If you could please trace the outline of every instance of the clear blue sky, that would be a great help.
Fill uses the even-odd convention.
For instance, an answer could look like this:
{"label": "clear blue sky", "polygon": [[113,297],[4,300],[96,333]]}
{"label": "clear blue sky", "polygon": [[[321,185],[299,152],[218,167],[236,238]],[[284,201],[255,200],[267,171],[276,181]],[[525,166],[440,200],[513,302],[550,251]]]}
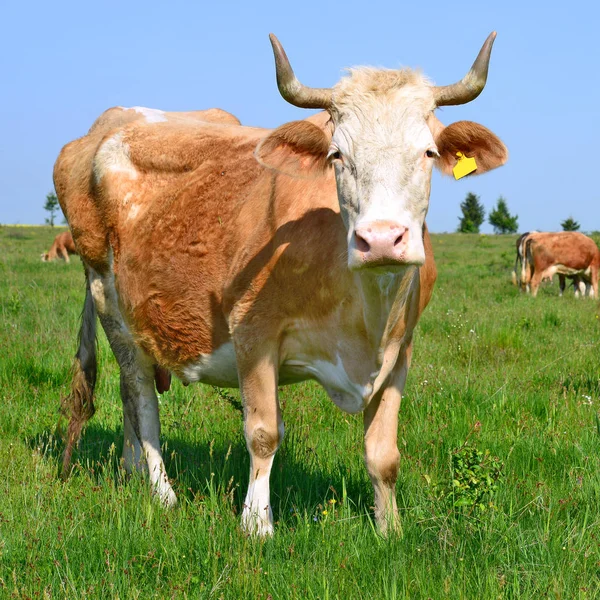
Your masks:
{"label": "clear blue sky", "polygon": [[244,124],[271,127],[309,114],[284,103],[277,91],[268,32],[274,32],[283,43],[298,77],[309,86],[324,87],[336,83],[344,67],[361,64],[389,67],[418,66],[438,84],[452,83],[464,75],[490,30],[498,30],[486,91],[470,105],[440,109],[437,116],[447,124],[462,118],[481,122],[500,136],[511,151],[508,165],[487,175],[456,182],[435,174],[428,220],[431,231],[454,231],[460,204],[469,190],[477,193],[488,210],[502,194],[519,217],[519,229],[557,230],[562,219],[571,215],[587,230],[600,230],[600,191],[597,185],[600,81],[599,2],[489,2],[447,1],[412,2],[372,0],[269,2],[60,2],[13,2],[3,4],[0,22],[0,71],[3,89],[0,98],[0,223],[43,223],[45,194],[52,189],[52,166],[62,145],[84,134],[98,115],[108,107],[138,105],[174,111],[220,107],[236,114]]}

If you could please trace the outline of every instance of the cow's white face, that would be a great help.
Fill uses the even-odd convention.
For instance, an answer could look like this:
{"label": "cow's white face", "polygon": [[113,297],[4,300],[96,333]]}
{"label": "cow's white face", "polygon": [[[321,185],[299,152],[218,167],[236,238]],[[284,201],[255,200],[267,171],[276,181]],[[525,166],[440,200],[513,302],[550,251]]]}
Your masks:
{"label": "cow's white face", "polygon": [[347,95],[332,113],[335,126],[328,155],[334,166],[341,212],[348,234],[348,266],[352,270],[377,266],[422,265],[425,260],[422,231],[429,204],[431,173],[438,151],[428,121],[435,107],[430,87],[424,81],[422,85],[408,85],[378,96],[371,94]]}
{"label": "cow's white face", "polygon": [[467,103],[479,95],[485,84],[491,49],[495,36],[494,32],[488,37],[469,72],[460,82],[447,86],[434,86],[420,73],[410,69],[392,70],[355,67],[332,88],[308,88],[298,81],[278,40],[271,34],[279,90],[286,100],[297,106],[307,108],[326,108],[332,121],[324,127],[307,121],[297,121],[283,125],[272,132],[257,146],[256,157],[263,165],[291,175],[314,176],[334,166],[340,210],[348,235],[348,267],[353,270],[381,267],[391,271],[402,265],[422,265],[425,261],[423,229],[429,203],[432,168],[434,164],[445,174],[451,174],[460,154],[476,160],[476,175],[504,164],[507,158],[506,147],[490,130],[474,122],[460,121],[444,127],[433,114],[436,107]]}

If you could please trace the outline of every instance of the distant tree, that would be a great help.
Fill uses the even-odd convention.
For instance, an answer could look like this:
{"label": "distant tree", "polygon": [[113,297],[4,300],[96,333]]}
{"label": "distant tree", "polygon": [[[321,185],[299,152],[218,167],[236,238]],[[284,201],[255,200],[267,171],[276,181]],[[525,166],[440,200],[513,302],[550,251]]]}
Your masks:
{"label": "distant tree", "polygon": [[580,228],[580,224],[574,220],[570,215],[567,219],[560,223],[563,230],[564,231],[578,231]]}
{"label": "distant tree", "polygon": [[472,193],[468,193],[465,199],[460,206],[462,213],[462,217],[459,217],[459,226],[457,231],[463,233],[479,233],[479,228],[483,222],[485,217],[485,209],[479,200],[478,196]]}
{"label": "distant tree", "polygon": [[43,208],[50,213],[50,217],[45,219],[46,223],[53,227],[56,213],[60,210],[57,195],[53,192],[51,192],[46,195],[46,202]]}
{"label": "distant tree", "polygon": [[518,229],[518,215],[510,215],[506,201],[502,196],[500,196],[495,207],[489,215],[489,222],[493,227],[495,234],[516,233]]}

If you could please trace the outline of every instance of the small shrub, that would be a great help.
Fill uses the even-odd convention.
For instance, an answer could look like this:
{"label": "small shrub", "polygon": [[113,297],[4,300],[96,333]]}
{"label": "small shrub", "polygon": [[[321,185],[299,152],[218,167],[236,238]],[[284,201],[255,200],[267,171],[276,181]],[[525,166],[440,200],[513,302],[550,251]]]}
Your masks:
{"label": "small shrub", "polygon": [[450,501],[453,507],[468,514],[475,512],[481,514],[493,506],[493,500],[503,477],[503,465],[497,457],[492,456],[488,450],[482,451],[473,446],[465,445],[452,451],[451,464],[451,476],[450,481],[440,495]]}

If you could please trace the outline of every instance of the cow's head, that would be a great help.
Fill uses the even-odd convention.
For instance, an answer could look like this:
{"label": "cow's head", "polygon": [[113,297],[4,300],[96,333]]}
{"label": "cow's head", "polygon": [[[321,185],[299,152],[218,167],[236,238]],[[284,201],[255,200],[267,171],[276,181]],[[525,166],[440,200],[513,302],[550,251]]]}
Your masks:
{"label": "cow's head", "polygon": [[491,131],[476,123],[463,121],[444,127],[434,114],[436,107],[466,103],[477,97],[485,86],[491,50],[495,36],[493,32],[487,39],[470,71],[460,82],[447,86],[434,86],[420,73],[407,69],[397,71],[367,68],[355,68],[331,89],[308,88],[297,80],[280,42],[271,34],[280,93],[289,102],[299,107],[327,109],[331,117],[330,127],[320,128],[307,121],[289,123],[273,131],[257,148],[257,156],[260,161],[276,169],[302,176],[312,171],[334,166],[341,214],[348,232],[348,266],[352,269],[410,264],[421,265],[425,259],[422,230],[429,203],[431,175],[434,164],[444,173],[451,174],[457,160],[457,152],[476,159],[478,175],[501,165],[507,160],[507,149]]}

